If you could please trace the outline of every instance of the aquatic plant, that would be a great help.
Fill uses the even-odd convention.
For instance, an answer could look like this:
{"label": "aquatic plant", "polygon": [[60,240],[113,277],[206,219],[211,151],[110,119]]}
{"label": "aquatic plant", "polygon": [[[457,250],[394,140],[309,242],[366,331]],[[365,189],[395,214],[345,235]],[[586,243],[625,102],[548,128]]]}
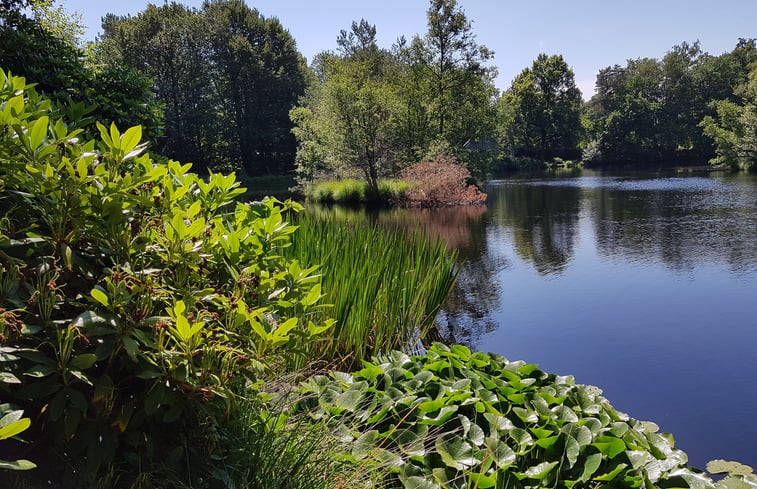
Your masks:
{"label": "aquatic plant", "polygon": [[324,310],[325,314],[335,319],[334,327],[321,336],[320,353],[329,358],[344,357],[348,363],[366,358],[375,353],[412,346],[427,334],[454,283],[457,273],[455,252],[448,250],[440,240],[431,239],[419,233],[410,237],[402,230],[375,226],[368,223],[352,223],[324,220],[303,215],[297,222],[299,228],[291,247],[284,249],[285,257],[303,264],[318,264],[322,282],[323,303],[334,305]]}
{"label": "aquatic plant", "polygon": [[[379,469],[385,474],[385,486],[412,489],[471,488],[567,488],[624,487],[628,488],[683,487],[706,489],[717,487],[708,475],[687,465],[687,455],[675,447],[672,435],[660,433],[654,423],[639,421],[615,409],[596,387],[577,384],[572,376],[556,376],[522,361],[511,362],[499,355],[474,353],[464,346],[434,344],[424,356],[411,357],[398,351],[364,363],[364,368],[352,374],[340,373],[313,377],[305,383],[297,410],[309,413],[314,419],[341,420],[332,426],[338,440],[352,443],[350,457],[367,471]],[[735,471],[729,466],[718,469],[732,472],[717,488],[757,488],[757,478],[744,472],[738,463]]]}

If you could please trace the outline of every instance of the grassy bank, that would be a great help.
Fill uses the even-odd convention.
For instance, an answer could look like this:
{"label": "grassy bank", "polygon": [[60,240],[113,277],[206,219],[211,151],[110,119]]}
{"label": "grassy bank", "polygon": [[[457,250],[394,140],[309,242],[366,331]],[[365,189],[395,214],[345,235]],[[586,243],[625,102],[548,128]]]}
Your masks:
{"label": "grassy bank", "polygon": [[346,205],[367,204],[388,204],[402,202],[409,188],[409,183],[399,180],[379,180],[378,185],[378,191],[371,189],[367,182],[352,179],[334,180],[315,182],[308,185],[305,190],[306,200],[330,204],[334,203]]}

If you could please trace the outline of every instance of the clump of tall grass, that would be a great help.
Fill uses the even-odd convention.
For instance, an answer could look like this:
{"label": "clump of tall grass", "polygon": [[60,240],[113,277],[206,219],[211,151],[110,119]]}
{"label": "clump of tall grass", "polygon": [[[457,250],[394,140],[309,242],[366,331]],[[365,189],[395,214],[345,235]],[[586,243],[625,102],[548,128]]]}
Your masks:
{"label": "clump of tall grass", "polygon": [[399,180],[379,180],[377,191],[371,188],[367,182],[354,179],[345,179],[341,180],[331,180],[315,182],[308,184],[305,189],[305,195],[308,200],[324,203],[332,203],[352,205],[365,203],[372,204],[381,204],[402,202],[409,187],[409,183]]}
{"label": "clump of tall grass", "polygon": [[322,277],[323,303],[334,305],[323,312],[337,320],[330,335],[321,346],[321,353],[327,358],[342,360],[346,363],[357,362],[374,354],[395,349],[410,348],[427,334],[452,287],[457,275],[456,252],[448,250],[442,241],[429,238],[419,232],[411,236],[399,228],[385,228],[365,223],[350,223],[324,220],[302,215],[292,246],[285,251],[289,258],[299,260],[302,265],[319,264]]}
{"label": "clump of tall grass", "polygon": [[342,481],[351,480],[353,488],[367,487],[359,471],[359,467],[337,455],[346,449],[335,440],[326,420],[314,420],[302,415],[289,415],[286,398],[264,404],[254,399],[240,402],[231,415],[229,426],[221,433],[222,437],[223,469],[210,476],[226,483],[225,487],[235,487],[239,489],[329,489],[342,487]]}

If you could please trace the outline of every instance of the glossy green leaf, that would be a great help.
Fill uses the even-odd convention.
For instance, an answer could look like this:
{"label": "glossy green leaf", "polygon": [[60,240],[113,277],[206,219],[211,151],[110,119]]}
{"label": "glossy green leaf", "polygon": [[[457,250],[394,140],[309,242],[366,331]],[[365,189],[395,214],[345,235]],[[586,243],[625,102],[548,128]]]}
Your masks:
{"label": "glossy green leaf", "polygon": [[440,426],[447,422],[458,410],[458,406],[454,405],[452,406],[445,406],[441,408],[435,416],[425,416],[420,419],[419,423],[429,425],[436,426]]}
{"label": "glossy green leaf", "polygon": [[488,455],[500,469],[505,469],[514,463],[516,459],[516,453],[505,443],[498,439],[489,437],[485,439],[485,447],[486,445]]}
{"label": "glossy green leaf", "polygon": [[0,469],[4,469],[18,471],[24,471],[33,469],[37,467],[33,462],[27,460],[5,461],[0,459]]}
{"label": "glossy green leaf", "polygon": [[109,306],[109,300],[107,294],[102,290],[98,288],[93,288],[90,293],[93,298],[98,302],[104,306]]}
{"label": "glossy green leaf", "polygon": [[435,442],[436,451],[441,455],[442,459],[447,466],[460,470],[466,467],[470,467],[482,461],[477,455],[477,450],[468,441],[457,435],[452,435],[445,437],[439,437]]}
{"label": "glossy green leaf", "polygon": [[0,383],[11,384],[20,384],[21,382],[15,375],[9,372],[0,372]]}
{"label": "glossy green leaf", "polygon": [[625,450],[626,446],[622,439],[606,436],[602,436],[597,438],[596,438],[592,445],[600,450],[601,453],[612,459]]}
{"label": "glossy green leaf", "polygon": [[602,461],[602,455],[599,453],[595,453],[586,457],[584,463],[582,473],[579,479],[580,481],[585,482],[591,479],[591,478],[598,469]]}
{"label": "glossy green leaf", "polygon": [[121,137],[121,141],[120,148],[123,153],[128,153],[134,149],[142,138],[142,126],[135,126],[126,130]]}
{"label": "glossy green leaf", "polygon": [[376,447],[379,439],[379,434],[378,430],[373,430],[366,432],[359,436],[352,446],[352,455],[358,460],[362,460],[371,454]]}
{"label": "glossy green leaf", "polygon": [[496,471],[489,474],[486,474],[478,472],[469,472],[470,487],[481,489],[489,489],[497,486],[498,471],[497,473]]}
{"label": "glossy green leaf", "polygon": [[571,468],[573,467],[578,459],[580,452],[580,444],[573,436],[567,435],[565,442],[565,456],[568,461],[568,467]]}
{"label": "glossy green leaf", "polygon": [[615,479],[627,466],[624,462],[616,466],[613,470],[609,472],[593,478],[593,480],[602,481],[611,481]]}
{"label": "glossy green leaf", "polygon": [[44,139],[47,132],[49,121],[49,116],[42,116],[34,122],[31,129],[30,136],[30,145],[32,150],[36,150],[42,143]]}
{"label": "glossy green leaf", "polygon": [[69,363],[69,367],[79,370],[84,370],[89,368],[93,366],[97,359],[97,356],[94,354],[82,354],[72,359]]}
{"label": "glossy green leaf", "polygon": [[558,463],[559,462],[543,462],[539,464],[531,467],[524,472],[525,476],[531,479],[542,480],[546,478],[551,472]]}
{"label": "glossy green leaf", "polygon": [[405,489],[440,489],[440,486],[436,483],[427,479],[427,478],[416,476],[410,476],[412,477],[404,478],[403,482]]}
{"label": "glossy green leaf", "polygon": [[31,420],[28,418],[22,418],[7,425],[0,427],[0,440],[8,439],[17,435],[29,428],[31,425]]}

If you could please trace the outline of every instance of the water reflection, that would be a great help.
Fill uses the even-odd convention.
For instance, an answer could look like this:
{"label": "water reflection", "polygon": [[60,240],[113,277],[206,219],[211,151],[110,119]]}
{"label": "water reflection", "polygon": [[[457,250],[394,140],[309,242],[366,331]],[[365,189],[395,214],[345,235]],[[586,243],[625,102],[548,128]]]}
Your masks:
{"label": "water reflection", "polygon": [[605,257],[640,262],[660,262],[676,272],[690,271],[704,264],[725,263],[734,274],[748,274],[757,269],[757,188],[754,177],[743,175],[646,180],[633,180],[597,187],[588,202],[594,224],[598,251]]}
{"label": "water reflection", "polygon": [[484,233],[483,217],[488,209],[484,206],[468,206],[444,208],[418,208],[404,209],[400,208],[386,209],[349,208],[337,206],[326,206],[308,203],[307,212],[315,217],[353,222],[367,222],[389,226],[406,228],[410,232],[421,231],[428,236],[443,239],[449,247],[459,250],[461,258],[467,259],[480,256]]}
{"label": "water reflection", "polygon": [[562,186],[544,185],[539,181],[525,180],[521,181],[495,183],[489,190],[488,204],[494,215],[493,220],[498,227],[509,228],[512,232],[515,251],[522,260],[532,263],[538,273],[546,275],[551,274],[559,274],[565,270],[572,256],[576,237],[581,195],[581,188],[573,186]]}

